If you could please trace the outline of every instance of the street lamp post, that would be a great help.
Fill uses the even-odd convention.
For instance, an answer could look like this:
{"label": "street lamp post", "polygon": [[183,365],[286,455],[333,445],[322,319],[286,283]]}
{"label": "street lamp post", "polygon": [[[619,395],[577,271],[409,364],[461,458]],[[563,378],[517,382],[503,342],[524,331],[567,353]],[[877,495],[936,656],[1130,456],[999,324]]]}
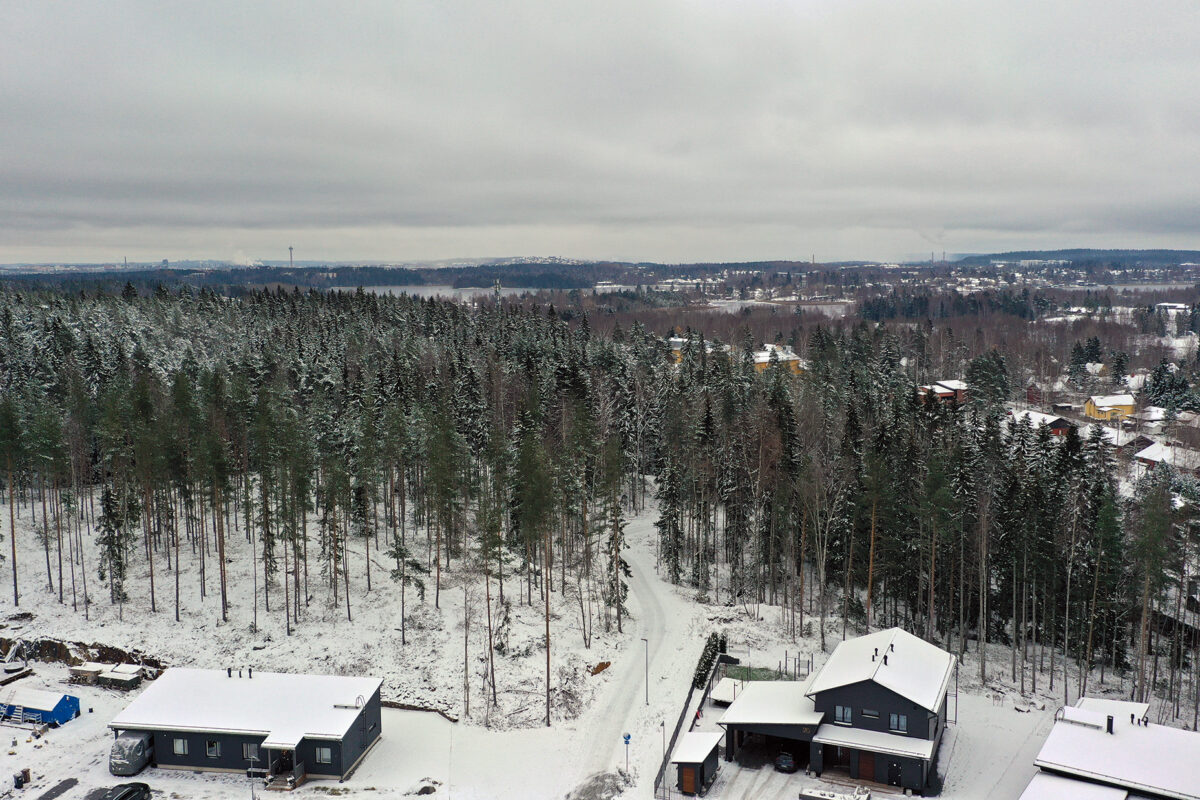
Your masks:
{"label": "street lamp post", "polygon": [[645,646],[645,703],[648,707],[648,638],[642,636],[642,641],[644,642]]}

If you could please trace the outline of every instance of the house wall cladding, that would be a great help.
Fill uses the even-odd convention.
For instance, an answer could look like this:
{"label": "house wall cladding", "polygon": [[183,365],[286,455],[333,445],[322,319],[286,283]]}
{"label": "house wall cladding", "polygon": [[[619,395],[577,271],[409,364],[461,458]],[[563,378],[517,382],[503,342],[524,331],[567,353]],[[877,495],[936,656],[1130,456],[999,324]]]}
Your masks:
{"label": "house wall cladding", "polygon": [[[814,707],[819,712],[823,712],[827,723],[835,720],[835,705],[849,706],[852,712],[851,728],[876,731],[925,740],[940,738],[945,722],[945,701],[941,706],[940,713],[936,715],[905,698],[871,681],[866,681],[825,691],[814,696]],[[892,713],[905,715],[907,719],[907,730],[903,732],[891,730],[889,717]],[[938,717],[937,733],[931,738],[929,720]],[[868,717],[863,714],[864,708],[878,712],[878,717]]]}
{"label": "house wall cladding", "polygon": [[[873,759],[874,771],[873,779],[875,782],[895,785],[919,791],[926,787],[926,767],[923,760],[848,748],[843,748],[845,755],[844,759],[851,778],[862,779],[862,772],[861,753]],[[831,746],[814,743],[810,745],[810,767],[819,774],[826,769],[824,750]]]}
{"label": "house wall cladding", "polygon": [[[244,770],[252,766],[243,756],[243,744],[259,744],[265,738],[261,735],[229,734],[209,732],[154,731],[154,761],[161,767],[185,767],[204,770]],[[207,754],[207,744],[210,740],[219,743],[219,755],[211,758]],[[181,739],[187,742],[187,754],[175,754],[175,739]],[[266,767],[262,760],[266,753],[260,752],[257,767]]]}
{"label": "house wall cladding", "polygon": [[350,770],[365,751],[381,735],[381,703],[380,692],[376,691],[366,702],[355,721],[347,732],[342,741],[340,761],[335,759],[334,765],[339,767],[338,775],[343,775]]}

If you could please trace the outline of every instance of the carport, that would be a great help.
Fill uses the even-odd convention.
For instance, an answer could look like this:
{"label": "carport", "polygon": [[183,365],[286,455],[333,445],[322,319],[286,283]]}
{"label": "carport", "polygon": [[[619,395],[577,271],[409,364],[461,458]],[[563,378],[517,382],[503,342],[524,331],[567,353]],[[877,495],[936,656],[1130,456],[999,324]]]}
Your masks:
{"label": "carport", "polygon": [[762,737],[765,746],[778,745],[778,749],[789,750],[800,766],[807,763],[809,755],[809,744],[825,716],[814,710],[813,700],[806,696],[809,684],[807,679],[803,681],[760,681],[748,682],[718,722],[725,730],[726,740],[725,758],[730,761],[735,760],[753,737]]}

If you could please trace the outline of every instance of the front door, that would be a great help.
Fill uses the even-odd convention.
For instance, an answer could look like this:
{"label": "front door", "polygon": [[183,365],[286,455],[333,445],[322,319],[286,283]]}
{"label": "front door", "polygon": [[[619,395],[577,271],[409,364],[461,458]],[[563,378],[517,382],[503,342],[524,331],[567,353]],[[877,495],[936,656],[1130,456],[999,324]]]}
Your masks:
{"label": "front door", "polygon": [[680,766],[681,787],[681,791],[690,794],[696,794],[695,766]]}
{"label": "front door", "polygon": [[860,780],[875,781],[875,754],[867,752],[860,752],[858,766],[859,776]]}

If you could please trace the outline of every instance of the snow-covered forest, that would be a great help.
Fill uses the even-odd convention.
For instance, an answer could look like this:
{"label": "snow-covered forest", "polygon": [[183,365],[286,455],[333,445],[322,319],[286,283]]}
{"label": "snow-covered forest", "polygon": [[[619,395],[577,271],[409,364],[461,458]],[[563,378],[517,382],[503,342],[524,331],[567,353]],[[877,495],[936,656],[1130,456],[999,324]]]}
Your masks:
{"label": "snow-covered forest", "polygon": [[[574,604],[586,648],[591,631],[622,630],[627,569],[621,558],[625,517],[652,501],[658,504],[658,557],[665,574],[709,603],[783,606],[793,637],[815,626],[824,648],[828,617],[848,636],[880,625],[900,625],[955,652],[982,680],[999,671],[1035,691],[1047,677],[1068,701],[1083,693],[1092,677],[1124,672],[1136,698],[1156,694],[1195,727],[1200,701],[1197,643],[1175,624],[1196,565],[1199,486],[1164,466],[1122,491],[1111,446],[1100,430],[1061,437],[1007,419],[1003,403],[1012,391],[1005,353],[990,349],[962,362],[972,398],[963,406],[921,402],[915,390],[945,339],[944,330],[863,322],[805,329],[806,371],[796,376],[776,364],[757,372],[747,349],[709,350],[701,333],[692,333],[677,363],[660,333],[636,324],[596,336],[586,317],[528,303],[463,305],[365,293],[262,291],[235,298],[184,289],[143,295],[0,292],[0,448],[10,585],[1,602],[27,607],[30,595],[49,596],[86,618],[98,603],[119,609],[135,595],[184,626],[195,612],[251,624],[281,616],[288,633],[333,608],[352,625],[356,590],[389,581],[400,588],[395,616],[402,638],[414,608],[443,603],[445,572],[469,573],[481,592],[489,662],[502,648],[500,610],[512,604],[543,612],[549,638],[552,594]],[[254,582],[253,604],[230,609],[228,580],[236,557],[238,574]],[[38,559],[18,558],[22,530],[37,536]],[[1009,658],[983,660],[979,639],[1006,646]],[[547,655],[544,722],[551,721],[552,663]],[[181,573],[198,575],[198,592],[181,592]]]}

